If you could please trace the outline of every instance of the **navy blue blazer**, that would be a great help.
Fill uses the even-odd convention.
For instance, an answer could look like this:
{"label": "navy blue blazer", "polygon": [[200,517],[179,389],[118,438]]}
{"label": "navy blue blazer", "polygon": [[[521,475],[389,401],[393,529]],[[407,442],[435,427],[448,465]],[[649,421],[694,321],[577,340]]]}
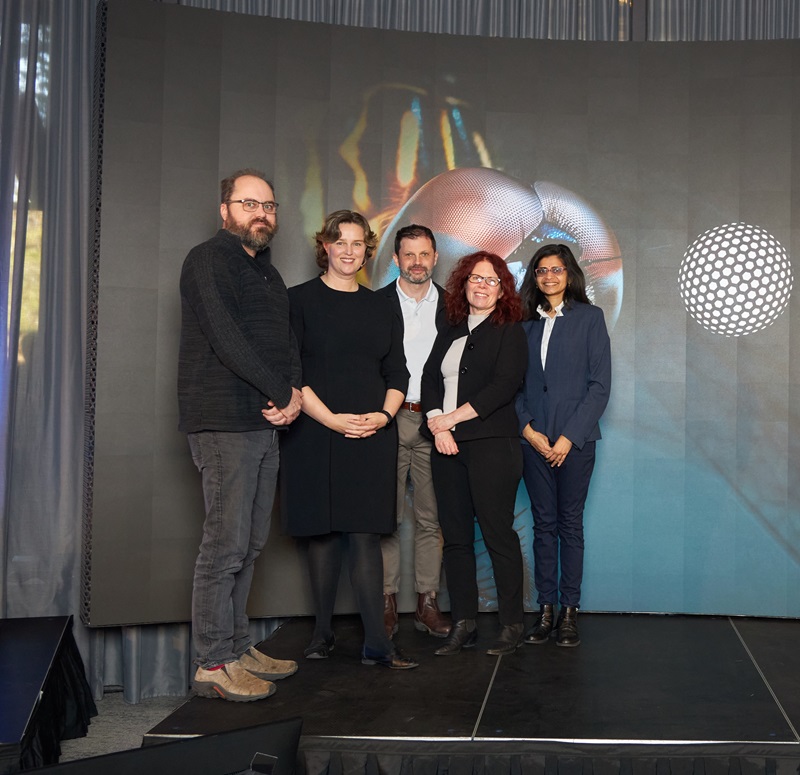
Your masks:
{"label": "navy blue blazer", "polygon": [[528,364],[523,385],[516,399],[516,408],[521,432],[529,423],[533,430],[543,433],[553,444],[562,434],[580,449],[588,442],[602,438],[598,422],[608,403],[611,383],[611,363],[610,342],[602,310],[595,306],[572,301],[572,308],[562,307],[563,317],[556,317],[549,343],[545,367],[541,363],[541,345],[545,322],[543,318],[523,322],[528,341]]}

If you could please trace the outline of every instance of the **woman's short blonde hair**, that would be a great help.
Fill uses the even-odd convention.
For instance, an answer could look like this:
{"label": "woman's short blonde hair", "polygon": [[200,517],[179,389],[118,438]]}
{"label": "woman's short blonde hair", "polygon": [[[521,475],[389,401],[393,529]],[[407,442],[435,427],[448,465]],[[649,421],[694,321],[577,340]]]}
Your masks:
{"label": "woman's short blonde hair", "polygon": [[323,244],[336,242],[341,236],[341,225],[349,223],[359,226],[363,229],[366,248],[365,259],[369,260],[374,254],[378,241],[377,235],[373,232],[367,219],[357,211],[347,210],[338,210],[328,215],[321,230],[315,234],[315,251],[317,266],[326,271],[328,267],[328,256]]}

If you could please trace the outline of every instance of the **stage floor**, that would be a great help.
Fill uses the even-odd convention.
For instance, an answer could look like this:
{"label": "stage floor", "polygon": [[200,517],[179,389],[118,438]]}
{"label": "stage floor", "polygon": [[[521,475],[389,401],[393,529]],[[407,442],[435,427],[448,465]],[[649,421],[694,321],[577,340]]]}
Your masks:
{"label": "stage floor", "polygon": [[145,735],[145,743],[232,730],[295,716],[303,717],[303,738],[465,741],[549,741],[613,745],[638,744],[735,744],[800,753],[800,621],[689,616],[580,614],[581,647],[558,648],[554,641],[538,646],[522,646],[513,656],[491,657],[483,651],[492,641],[498,623],[494,614],[481,614],[479,646],[448,658],[433,655],[441,641],[414,630],[411,615],[403,615],[396,642],[421,663],[419,669],[396,671],[360,664],[361,629],[357,616],[336,617],[337,647],[330,660],[305,660],[301,655],[312,634],[312,619],[296,618],[283,625],[262,647],[274,657],[298,659],[299,673],[278,683],[278,692],[268,700],[242,704],[194,697]]}

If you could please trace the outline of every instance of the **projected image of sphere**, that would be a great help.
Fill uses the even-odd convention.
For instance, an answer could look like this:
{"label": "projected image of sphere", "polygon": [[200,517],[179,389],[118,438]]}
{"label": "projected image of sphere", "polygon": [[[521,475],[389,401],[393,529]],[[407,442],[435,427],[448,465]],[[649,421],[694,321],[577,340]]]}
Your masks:
{"label": "projected image of sphere", "polygon": [[699,324],[711,332],[731,337],[748,335],[771,325],[781,314],[789,303],[793,282],[791,263],[785,250],[778,240],[761,227],[742,223],[734,223],[713,228],[700,235],[686,250],[679,272],[679,283],[681,295],[688,312]]}

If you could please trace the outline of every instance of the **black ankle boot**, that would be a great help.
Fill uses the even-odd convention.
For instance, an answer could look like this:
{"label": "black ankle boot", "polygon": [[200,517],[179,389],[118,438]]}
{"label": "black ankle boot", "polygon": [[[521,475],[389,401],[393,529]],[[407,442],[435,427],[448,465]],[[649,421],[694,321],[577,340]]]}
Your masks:
{"label": "black ankle boot", "polygon": [[525,644],[533,644],[538,645],[548,641],[554,627],[554,606],[551,604],[544,604],[540,606],[540,613],[534,625],[526,634],[524,640]]}
{"label": "black ankle boot", "polygon": [[580,639],[577,624],[577,607],[569,606],[561,609],[559,613],[557,643],[558,646],[567,647],[574,647],[580,645]]}
{"label": "black ankle boot", "polygon": [[449,634],[441,647],[435,650],[435,655],[446,656],[456,655],[464,648],[475,647],[477,640],[477,630],[475,620],[468,620],[464,619],[454,623]]}
{"label": "black ankle boot", "polygon": [[487,649],[487,655],[505,655],[514,653],[522,642],[524,627],[524,623],[521,622],[513,625],[504,625],[497,639],[491,648]]}

